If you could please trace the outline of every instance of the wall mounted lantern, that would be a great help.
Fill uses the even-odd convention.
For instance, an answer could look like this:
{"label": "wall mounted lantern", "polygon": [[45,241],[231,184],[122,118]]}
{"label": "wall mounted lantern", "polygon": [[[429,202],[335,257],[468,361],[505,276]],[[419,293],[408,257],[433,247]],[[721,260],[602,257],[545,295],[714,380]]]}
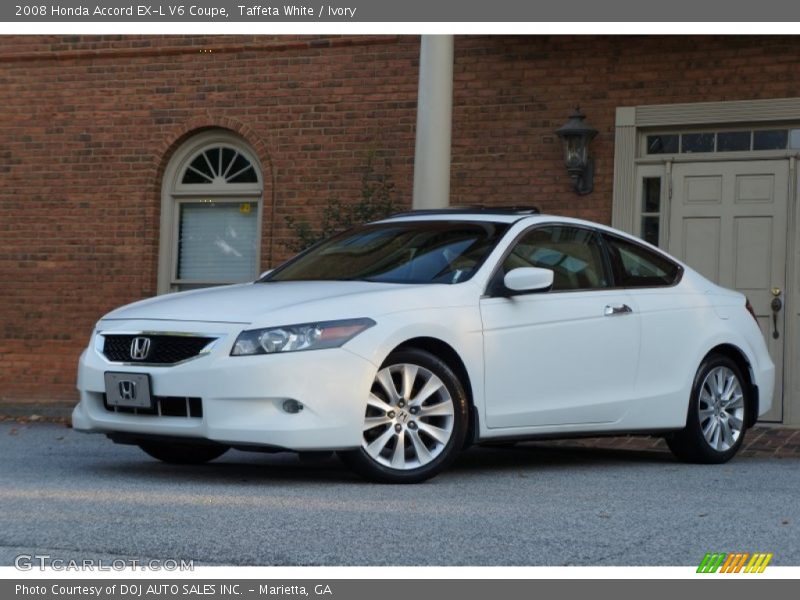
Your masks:
{"label": "wall mounted lantern", "polygon": [[566,123],[555,132],[563,143],[565,163],[567,171],[573,183],[573,188],[577,194],[582,195],[591,193],[593,189],[594,161],[588,155],[588,147],[591,140],[597,135],[598,131],[585,122],[585,116],[577,106],[574,112]]}

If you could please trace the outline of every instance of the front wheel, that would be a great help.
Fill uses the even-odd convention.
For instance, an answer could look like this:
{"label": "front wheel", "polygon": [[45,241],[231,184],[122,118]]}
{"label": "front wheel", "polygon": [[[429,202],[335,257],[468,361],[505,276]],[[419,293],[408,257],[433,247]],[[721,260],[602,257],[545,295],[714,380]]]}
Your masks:
{"label": "front wheel", "polygon": [[712,355],[704,360],[699,368],[694,381],[685,428],[666,439],[669,448],[678,459],[688,462],[714,464],[727,462],[737,453],[743,442],[746,430],[745,419],[747,404],[749,400],[744,378],[739,368],[734,361],[723,355]]}
{"label": "front wheel", "polygon": [[139,444],[139,447],[146,453],[152,457],[167,463],[178,464],[202,464],[208,462],[217,458],[226,452],[230,448],[220,445],[206,445],[177,443],[148,442]]}
{"label": "front wheel", "polygon": [[468,402],[462,384],[448,365],[430,353],[416,349],[407,349],[392,353],[376,374],[367,403],[362,430],[362,446],[357,450],[338,453],[345,463],[364,478],[385,483],[417,483],[433,477],[449,465],[463,446],[468,423]]}

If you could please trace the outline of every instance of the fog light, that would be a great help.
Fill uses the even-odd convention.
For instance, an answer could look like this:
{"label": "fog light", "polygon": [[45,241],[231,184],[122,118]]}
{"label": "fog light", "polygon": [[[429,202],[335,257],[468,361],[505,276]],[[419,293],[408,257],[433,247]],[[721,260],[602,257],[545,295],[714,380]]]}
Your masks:
{"label": "fog light", "polygon": [[284,411],[290,414],[296,414],[303,410],[303,405],[299,402],[293,399],[289,399],[284,401],[282,406]]}

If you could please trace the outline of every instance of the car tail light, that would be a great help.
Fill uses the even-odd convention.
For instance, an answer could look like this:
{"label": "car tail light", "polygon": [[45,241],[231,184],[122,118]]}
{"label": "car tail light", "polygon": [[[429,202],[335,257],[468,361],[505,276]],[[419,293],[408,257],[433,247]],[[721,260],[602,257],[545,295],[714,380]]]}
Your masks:
{"label": "car tail light", "polygon": [[747,300],[746,298],[746,302],[745,306],[747,310],[751,315],[756,322],[757,323],[758,323],[756,314],[752,305],[748,298]]}

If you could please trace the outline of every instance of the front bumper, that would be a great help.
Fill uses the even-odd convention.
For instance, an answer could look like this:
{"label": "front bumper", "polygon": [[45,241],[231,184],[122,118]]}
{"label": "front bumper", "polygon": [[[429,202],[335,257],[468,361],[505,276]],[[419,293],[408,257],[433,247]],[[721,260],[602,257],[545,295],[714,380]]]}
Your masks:
{"label": "front bumper", "polygon": [[[96,351],[92,342],[79,361],[78,384],[81,399],[72,414],[73,429],[84,432],[119,433],[205,439],[231,445],[261,445],[297,451],[350,449],[360,446],[366,402],[377,367],[367,360],[343,348],[246,357],[232,357],[228,354],[238,331],[224,332],[225,338],[211,353],[178,365],[165,367],[132,366],[109,362]],[[151,374],[152,395],[162,397],[196,397],[202,400],[202,417],[145,415],[114,412],[104,407],[105,375],[107,371]],[[303,410],[293,415],[281,408],[288,398],[303,403]]]}

